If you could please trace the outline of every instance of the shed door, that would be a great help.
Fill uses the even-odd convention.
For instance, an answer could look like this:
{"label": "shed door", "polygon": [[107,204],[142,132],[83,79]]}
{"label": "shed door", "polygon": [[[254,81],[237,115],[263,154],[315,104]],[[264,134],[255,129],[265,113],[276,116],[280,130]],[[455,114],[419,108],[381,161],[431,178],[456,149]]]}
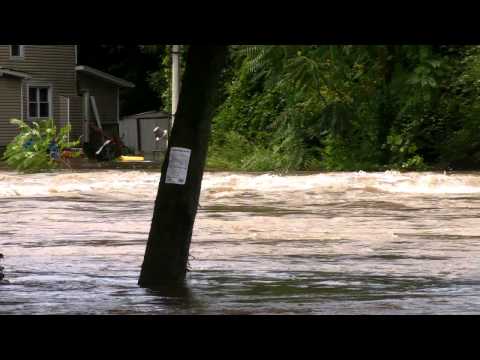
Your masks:
{"label": "shed door", "polygon": [[165,151],[167,147],[167,139],[163,137],[160,141],[156,141],[155,136],[153,131],[158,125],[161,130],[168,130],[168,119],[140,119],[139,122],[140,122],[141,140],[141,150],[146,153],[151,153],[155,151]]}

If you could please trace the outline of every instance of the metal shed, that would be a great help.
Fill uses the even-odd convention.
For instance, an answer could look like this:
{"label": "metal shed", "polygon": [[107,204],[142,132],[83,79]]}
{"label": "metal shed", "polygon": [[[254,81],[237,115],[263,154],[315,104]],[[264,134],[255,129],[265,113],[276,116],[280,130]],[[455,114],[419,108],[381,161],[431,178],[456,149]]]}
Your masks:
{"label": "metal shed", "polygon": [[167,137],[163,137],[158,140],[156,135],[153,130],[158,127],[161,133],[165,130],[168,132],[171,116],[169,113],[161,111],[151,111],[128,116],[121,119],[119,123],[119,129],[120,137],[125,145],[132,149],[137,154],[143,154],[145,159],[154,160],[158,160],[167,149]]}

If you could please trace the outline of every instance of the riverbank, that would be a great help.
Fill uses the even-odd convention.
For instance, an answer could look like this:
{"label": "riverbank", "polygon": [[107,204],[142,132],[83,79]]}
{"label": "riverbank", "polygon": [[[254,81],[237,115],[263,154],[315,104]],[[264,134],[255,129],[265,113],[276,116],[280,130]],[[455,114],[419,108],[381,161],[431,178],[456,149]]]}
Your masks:
{"label": "riverbank", "polygon": [[[72,170],[119,170],[123,169],[130,170],[156,170],[161,168],[162,162],[156,161],[123,162],[117,162],[113,161],[105,162],[99,162],[94,160],[82,159],[71,159],[70,165]],[[0,170],[8,171],[12,169],[8,167],[6,163],[0,160]],[[67,169],[67,167],[63,167],[63,169]]]}
{"label": "riverbank", "polygon": [[[277,170],[261,171],[224,168],[215,166],[206,166],[205,173],[227,173],[259,175],[266,174],[282,176],[295,175],[331,174],[352,173],[383,173],[387,172],[404,173],[442,173],[447,175],[454,174],[467,174],[476,173],[480,170],[464,170],[460,169],[456,170],[440,168],[432,168],[428,170],[418,171],[410,171],[402,169],[383,168],[375,171],[341,171],[325,170],[283,171]],[[83,171],[96,170],[133,170],[160,171],[162,166],[163,162],[159,161],[131,162],[99,162],[92,160],[82,159],[83,161],[72,164],[71,170],[79,170]],[[12,171],[4,161],[0,161],[0,171]]]}

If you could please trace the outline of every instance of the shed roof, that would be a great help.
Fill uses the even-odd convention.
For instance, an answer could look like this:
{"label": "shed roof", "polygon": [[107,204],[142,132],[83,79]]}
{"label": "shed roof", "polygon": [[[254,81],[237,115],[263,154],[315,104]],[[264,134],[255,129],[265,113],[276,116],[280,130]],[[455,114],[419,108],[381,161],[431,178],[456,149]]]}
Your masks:
{"label": "shed roof", "polygon": [[136,86],[132,83],[123,79],[114,76],[107,73],[91,67],[83,65],[79,65],[75,68],[77,72],[82,72],[96,77],[99,78],[116,85],[120,87],[125,87],[132,88]]}
{"label": "shed roof", "polygon": [[121,120],[132,119],[151,119],[166,118],[170,118],[171,116],[172,115],[166,112],[162,111],[151,110],[153,111],[149,111],[131,115],[123,117]]}
{"label": "shed roof", "polygon": [[5,68],[1,66],[0,67],[0,76],[6,75],[27,79],[31,78],[31,76],[29,74],[13,70]]}

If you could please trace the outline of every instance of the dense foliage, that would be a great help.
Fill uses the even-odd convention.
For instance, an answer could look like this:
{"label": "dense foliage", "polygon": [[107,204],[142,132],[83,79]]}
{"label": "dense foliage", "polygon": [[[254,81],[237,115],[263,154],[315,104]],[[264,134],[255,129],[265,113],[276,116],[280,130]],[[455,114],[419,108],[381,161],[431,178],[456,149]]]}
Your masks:
{"label": "dense foliage", "polygon": [[[293,46],[231,46],[230,62],[223,75],[214,121],[208,163],[210,167],[247,170],[376,170],[391,169],[420,170],[432,168],[480,169],[480,140],[478,134],[480,123],[480,46],[384,45],[297,45]],[[170,45],[80,45],[80,61],[134,82],[138,85],[124,96],[124,114],[161,108],[170,112]],[[183,53],[189,47],[182,46]]]}
{"label": "dense foliage", "polygon": [[314,46],[244,46],[232,47],[231,64],[224,77],[225,99],[218,109],[213,125],[212,141],[209,154],[209,166],[218,168],[252,170],[377,170],[390,168],[419,170],[431,168],[480,168],[480,102],[480,46],[346,46]]}
{"label": "dense foliage", "polygon": [[[159,58],[160,66],[154,71],[148,73],[148,82],[150,86],[161,99],[162,103],[162,109],[169,114],[171,111],[171,99],[172,95],[171,81],[172,73],[171,69],[172,65],[171,58],[172,47],[170,46],[149,45],[145,47],[145,52],[153,54],[159,53],[158,47],[160,47],[164,50]],[[180,47],[180,73],[183,73],[185,66],[185,55],[188,48],[186,45]]]}
{"label": "dense foliage", "polygon": [[44,120],[37,122],[32,122],[31,126],[22,120],[14,119],[10,121],[19,127],[19,133],[7,147],[3,157],[6,161],[7,165],[19,171],[26,172],[34,172],[52,169],[57,167],[59,163],[58,158],[65,149],[78,146],[79,141],[69,141],[70,125],[65,126],[58,131],[53,120]]}

